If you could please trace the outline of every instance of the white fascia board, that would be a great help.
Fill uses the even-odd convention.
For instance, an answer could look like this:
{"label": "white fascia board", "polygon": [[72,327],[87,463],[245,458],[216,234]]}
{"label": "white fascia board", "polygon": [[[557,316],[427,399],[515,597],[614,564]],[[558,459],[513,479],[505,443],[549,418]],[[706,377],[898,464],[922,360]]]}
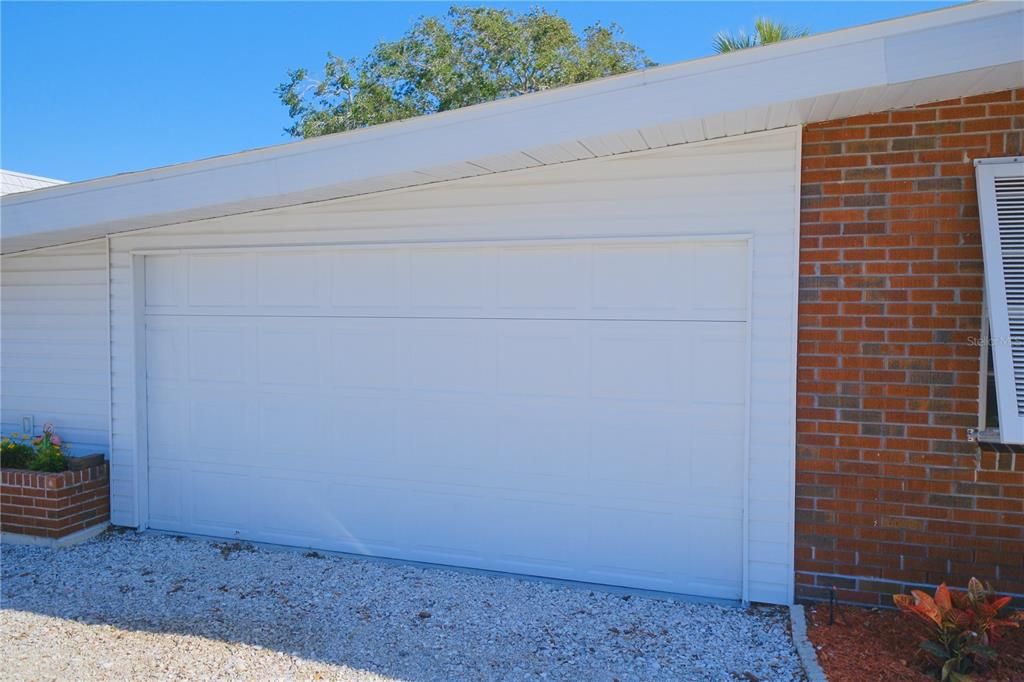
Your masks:
{"label": "white fascia board", "polygon": [[[167,167],[70,184],[7,197],[0,202],[0,250],[5,253],[154,226],[308,202],[436,181],[423,169],[484,159],[674,122],[699,121],[723,114],[806,102],[820,96],[864,93],[900,83],[1021,62],[1019,81],[1024,82],[1024,7],[1020,3],[982,2],[937,11],[615,77],[370,128]],[[807,112],[788,124],[809,122],[812,106]]]}
{"label": "white fascia board", "polygon": [[5,169],[0,169],[0,175],[5,176],[12,176],[29,180],[52,184],[65,184],[66,181],[53,178],[46,177]]}

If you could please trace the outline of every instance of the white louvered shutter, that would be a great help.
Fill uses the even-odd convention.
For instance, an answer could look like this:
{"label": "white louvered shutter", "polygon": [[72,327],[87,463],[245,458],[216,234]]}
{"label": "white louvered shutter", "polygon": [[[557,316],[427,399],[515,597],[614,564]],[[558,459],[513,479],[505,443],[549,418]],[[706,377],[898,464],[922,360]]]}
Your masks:
{"label": "white louvered shutter", "polygon": [[986,160],[977,164],[976,172],[984,257],[985,279],[997,394],[1000,438],[1005,443],[1024,443],[1024,157],[1008,159]]}

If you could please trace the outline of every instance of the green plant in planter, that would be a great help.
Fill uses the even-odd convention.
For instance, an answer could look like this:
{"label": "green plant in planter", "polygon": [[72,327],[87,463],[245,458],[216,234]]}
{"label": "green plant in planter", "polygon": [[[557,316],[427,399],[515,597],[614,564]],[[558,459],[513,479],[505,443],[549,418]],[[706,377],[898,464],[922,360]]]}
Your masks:
{"label": "green plant in planter", "polygon": [[912,590],[910,595],[893,595],[894,603],[904,612],[915,616],[928,626],[929,637],[919,645],[921,649],[941,662],[941,681],[966,682],[971,679],[967,674],[982,660],[995,660],[998,652],[992,647],[1006,629],[1019,627],[1024,618],[1024,613],[1009,613],[1010,597],[997,595],[991,587],[972,577],[965,592],[949,590],[944,582],[938,587],[934,597],[919,590]]}
{"label": "green plant in planter", "polygon": [[25,441],[23,436],[18,433],[12,433],[8,436],[3,436],[0,440],[0,467],[5,468],[22,469],[27,468],[28,463],[35,455],[35,449]]}
{"label": "green plant in planter", "polygon": [[68,469],[68,463],[63,451],[64,443],[54,431],[52,424],[45,424],[42,436],[37,436],[33,441],[36,455],[28,461],[27,466],[30,470],[45,472],[59,472]]}

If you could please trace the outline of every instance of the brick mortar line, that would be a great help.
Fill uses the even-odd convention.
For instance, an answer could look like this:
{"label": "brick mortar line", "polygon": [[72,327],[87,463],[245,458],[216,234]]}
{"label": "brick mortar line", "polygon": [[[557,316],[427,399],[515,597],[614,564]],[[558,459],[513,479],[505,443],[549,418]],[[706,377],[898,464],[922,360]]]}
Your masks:
{"label": "brick mortar line", "polygon": [[[896,586],[905,587],[913,587],[926,586],[932,588],[937,587],[937,584],[895,580],[891,579],[837,574],[829,573],[824,573],[802,570],[797,569],[796,573],[809,576],[833,578],[849,580],[864,581],[875,583],[883,583]],[[1000,595],[1010,596],[1019,599],[1024,599],[1024,593],[1020,593],[1003,591],[999,591]],[[828,589],[828,586],[813,584],[806,584],[803,586],[817,588]],[[856,588],[839,588],[848,591],[856,591]],[[957,586],[951,586],[951,589],[957,589]],[[883,593],[873,593],[876,594],[885,594]]]}
{"label": "brick mortar line", "polygon": [[[980,336],[982,259],[972,158],[1018,152],[1024,139],[1024,88],[957,98],[931,105],[843,118],[806,126],[801,153],[800,330],[798,357],[797,478],[796,573],[800,591],[819,599],[829,581],[851,586],[843,591],[885,601],[885,593],[939,582],[944,575],[930,570],[922,556],[921,569],[906,572],[885,564],[884,557],[909,539],[911,555],[926,553],[971,571],[947,536],[962,536],[965,547],[985,553],[985,566],[1017,572],[997,548],[1018,548],[1024,541],[1019,529],[1024,509],[1016,501],[1024,484],[1024,455],[1020,449],[1002,455],[1003,448],[965,445],[964,430],[977,422],[979,349],[965,348],[970,336]],[[911,392],[878,393],[878,388],[896,380],[927,386]],[[865,389],[849,394],[844,385],[857,382]],[[868,497],[850,488],[875,488]],[[1024,583],[1010,579],[1018,593]],[[825,555],[802,557],[819,549]]]}

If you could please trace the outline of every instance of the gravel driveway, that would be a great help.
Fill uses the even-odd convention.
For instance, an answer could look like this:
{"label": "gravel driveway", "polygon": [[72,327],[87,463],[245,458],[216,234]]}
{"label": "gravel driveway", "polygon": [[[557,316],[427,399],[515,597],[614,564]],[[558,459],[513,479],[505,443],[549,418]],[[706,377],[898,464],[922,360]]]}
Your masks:
{"label": "gravel driveway", "polygon": [[382,680],[517,679],[580,680],[804,680],[788,631],[788,613],[774,608],[741,609],[628,596],[528,580],[307,553],[256,548],[242,544],[148,534],[111,532],[87,543],[65,550],[3,545],[0,650],[5,679],[156,679],[205,678]]}

